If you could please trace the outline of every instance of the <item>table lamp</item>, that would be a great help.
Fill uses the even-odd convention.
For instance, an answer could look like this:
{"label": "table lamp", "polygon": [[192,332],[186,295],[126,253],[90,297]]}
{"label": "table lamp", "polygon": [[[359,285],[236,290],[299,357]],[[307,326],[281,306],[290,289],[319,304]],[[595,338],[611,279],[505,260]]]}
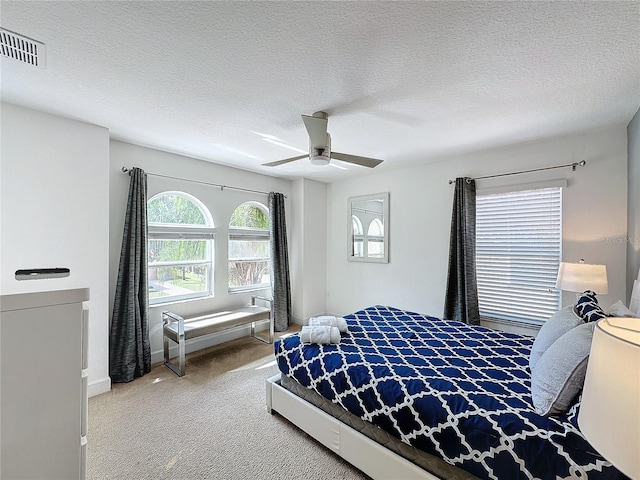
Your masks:
{"label": "table lamp", "polygon": [[635,480],[640,480],[640,318],[620,317],[610,317],[598,321],[595,327],[578,419],[579,428],[591,445],[620,471]]}
{"label": "table lamp", "polygon": [[556,288],[563,290],[575,292],[583,292],[587,290],[591,290],[598,294],[608,294],[608,287],[607,274],[605,265],[588,264],[582,260],[576,263],[561,262],[558,271],[556,284]]}

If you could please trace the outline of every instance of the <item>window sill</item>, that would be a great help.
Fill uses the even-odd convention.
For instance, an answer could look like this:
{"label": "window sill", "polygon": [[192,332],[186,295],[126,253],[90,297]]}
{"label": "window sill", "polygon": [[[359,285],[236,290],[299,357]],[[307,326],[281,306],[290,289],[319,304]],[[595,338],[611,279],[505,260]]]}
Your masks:
{"label": "window sill", "polygon": [[544,323],[544,321],[534,320],[521,319],[517,320],[513,319],[508,319],[486,316],[480,316],[482,322],[488,322],[496,324],[505,325],[512,327],[521,328],[538,331]]}
{"label": "window sill", "polygon": [[255,285],[257,286],[237,287],[236,287],[232,289],[228,289],[228,293],[229,295],[240,294],[250,292],[269,290],[271,289],[271,285]]}
{"label": "window sill", "polygon": [[197,301],[214,299],[214,295],[208,295],[206,296],[198,297],[185,299],[173,300],[169,300],[165,302],[149,304],[149,308],[166,307],[172,305],[176,305],[188,303]]}

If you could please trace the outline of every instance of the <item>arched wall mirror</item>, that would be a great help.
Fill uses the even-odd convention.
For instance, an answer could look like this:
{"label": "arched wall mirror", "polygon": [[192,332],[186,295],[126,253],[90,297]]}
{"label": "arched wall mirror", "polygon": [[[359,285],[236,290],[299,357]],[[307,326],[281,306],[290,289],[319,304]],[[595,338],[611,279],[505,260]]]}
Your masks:
{"label": "arched wall mirror", "polygon": [[348,260],[359,262],[388,263],[389,259],[388,251],[389,243],[389,192],[348,198],[347,230],[348,234]]}

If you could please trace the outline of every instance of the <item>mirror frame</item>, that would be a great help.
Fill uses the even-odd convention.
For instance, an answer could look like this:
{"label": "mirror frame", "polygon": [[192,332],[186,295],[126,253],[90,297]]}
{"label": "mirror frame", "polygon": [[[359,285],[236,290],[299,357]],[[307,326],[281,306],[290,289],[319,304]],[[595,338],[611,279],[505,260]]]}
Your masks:
{"label": "mirror frame", "polygon": [[[390,210],[389,205],[389,191],[380,193],[360,196],[349,197],[347,204],[347,260],[354,262],[385,263],[389,263],[389,214]],[[352,254],[353,250],[353,236],[352,223],[353,207],[354,203],[372,200],[382,200],[383,205],[382,212],[382,219],[384,236],[383,253],[382,257],[355,256]]]}

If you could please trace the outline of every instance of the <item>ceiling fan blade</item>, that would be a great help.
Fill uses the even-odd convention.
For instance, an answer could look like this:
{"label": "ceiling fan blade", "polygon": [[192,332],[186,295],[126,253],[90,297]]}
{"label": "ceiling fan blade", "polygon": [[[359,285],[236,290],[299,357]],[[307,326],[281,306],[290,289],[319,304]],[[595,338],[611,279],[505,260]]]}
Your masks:
{"label": "ceiling fan blade", "polygon": [[332,151],[331,154],[331,158],[337,159],[345,162],[359,165],[371,168],[373,168],[383,162],[383,160],[376,159],[372,158],[353,155]]}
{"label": "ceiling fan blade", "polygon": [[263,166],[267,166],[271,167],[280,165],[304,158],[308,158],[309,154],[305,154],[305,155],[298,156],[281,160],[276,161],[263,164],[261,165]]}
{"label": "ceiling fan blade", "polygon": [[301,115],[310,138],[311,146],[315,148],[324,148],[327,143],[327,125],[328,121],[326,117],[325,118],[314,116]]}

